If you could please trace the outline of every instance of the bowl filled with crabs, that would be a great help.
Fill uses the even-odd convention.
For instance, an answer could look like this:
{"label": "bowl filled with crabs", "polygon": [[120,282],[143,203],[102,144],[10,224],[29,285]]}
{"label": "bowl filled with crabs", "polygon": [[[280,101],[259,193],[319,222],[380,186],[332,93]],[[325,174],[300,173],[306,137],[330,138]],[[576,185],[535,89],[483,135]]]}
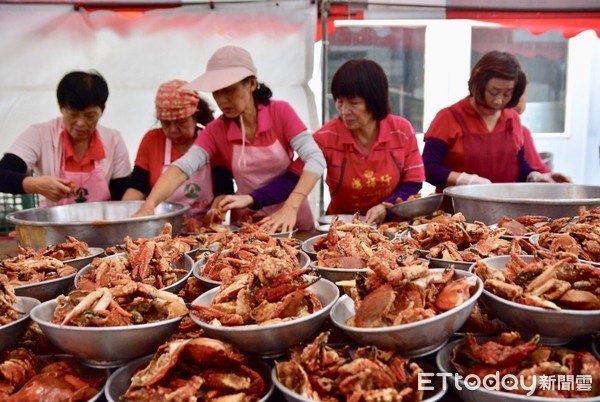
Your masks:
{"label": "bowl filled with crabs", "polygon": [[520,402],[532,401],[539,402],[557,402],[566,400],[596,402],[600,400],[600,394],[598,386],[600,379],[600,363],[595,356],[586,351],[575,351],[559,347],[546,346],[541,343],[539,335],[524,337],[517,331],[502,333],[494,337],[477,337],[466,333],[464,339],[455,340],[444,346],[436,355],[436,364],[459,397],[466,402],[503,402],[507,401]]}
{"label": "bowl filled with crabs", "polygon": [[[17,343],[28,328],[30,320],[30,311],[41,302],[36,299],[27,297],[16,296],[14,290],[11,285],[0,282],[0,350],[11,347]],[[4,278],[0,274],[0,280]]]}
{"label": "bowl filled with crabs", "polygon": [[600,276],[600,268],[580,261],[575,254],[561,252],[557,253],[539,252],[534,256],[521,256],[514,254],[510,256],[500,256],[482,260],[473,265],[471,269],[484,283],[483,299],[491,312],[511,328],[530,334],[540,334],[546,344],[564,344],[573,337],[589,334],[600,329],[600,300],[598,296],[598,283]]}
{"label": "bowl filled with crabs", "polygon": [[270,368],[265,362],[250,358],[239,352],[233,345],[212,338],[198,337],[200,338],[175,340],[161,345],[155,353],[135,360],[115,371],[107,383],[105,394],[108,402],[161,400],[167,398],[175,400],[207,400],[209,396],[215,400],[249,400],[267,402],[273,391],[273,385],[270,376]]}
{"label": "bowl filled with crabs", "polygon": [[387,250],[377,251],[369,261],[370,271],[337,301],[330,314],[333,323],[362,345],[373,345],[381,348],[395,350],[405,356],[416,357],[431,353],[439,349],[467,320],[476,301],[483,290],[483,284],[475,275],[465,271],[446,268],[429,269],[425,263],[417,259],[404,261],[390,258]]}
{"label": "bowl filled with crabs", "polygon": [[263,260],[260,271],[243,273],[222,281],[219,287],[211,289],[194,300],[191,305],[191,319],[210,336],[234,344],[243,352],[268,357],[280,355],[290,347],[308,338],[316,332],[328,316],[330,310],[339,295],[338,287],[333,283],[325,279],[304,275],[308,269],[275,271],[273,269],[281,269],[281,265]]}
{"label": "bowl filled with crabs", "polygon": [[86,290],[74,290],[67,294],[45,302],[31,310],[31,319],[37,323],[48,340],[59,349],[84,360],[89,365],[99,367],[116,367],[129,360],[152,352],[176,330],[182,318],[188,314],[188,310],[183,300],[172,293],[157,289],[153,286],[130,280],[112,288],[102,287],[92,291]]}

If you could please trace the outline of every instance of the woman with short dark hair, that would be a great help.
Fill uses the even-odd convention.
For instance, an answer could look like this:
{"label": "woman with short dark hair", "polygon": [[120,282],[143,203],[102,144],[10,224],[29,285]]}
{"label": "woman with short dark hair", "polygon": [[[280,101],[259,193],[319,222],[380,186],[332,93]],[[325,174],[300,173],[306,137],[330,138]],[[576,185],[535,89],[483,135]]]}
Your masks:
{"label": "woman with short dark hair", "polygon": [[[351,214],[357,212],[365,215],[368,223],[379,223],[392,216],[388,211],[389,206],[419,192],[424,178],[424,168],[413,127],[407,119],[390,114],[387,77],[382,67],[374,61],[365,59],[348,60],[335,73],[331,83],[331,90],[339,116],[327,123],[312,136],[323,152],[327,163],[327,175],[326,180],[331,196],[331,201],[327,209],[328,214]],[[299,167],[301,163],[296,163],[295,168]]]}
{"label": "woman with short dark hair", "polygon": [[[98,122],[104,111],[109,92],[107,84],[103,77],[96,71],[73,71],[63,77],[57,86],[57,97],[61,116],[48,122],[33,125],[20,135],[0,161],[0,192],[16,194],[35,193],[42,195],[41,205],[66,204],[76,202],[106,201],[112,199],[120,199],[125,189],[125,184],[131,169],[131,164],[125,143],[119,131],[99,125]],[[35,176],[26,175],[33,169]]]}

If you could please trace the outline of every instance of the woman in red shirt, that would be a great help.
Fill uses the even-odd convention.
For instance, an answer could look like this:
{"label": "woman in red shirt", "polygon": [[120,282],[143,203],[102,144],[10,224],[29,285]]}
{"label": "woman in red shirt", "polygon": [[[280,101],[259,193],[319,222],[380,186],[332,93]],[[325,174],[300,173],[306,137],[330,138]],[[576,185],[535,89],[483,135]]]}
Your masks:
{"label": "woman in red shirt", "polygon": [[526,76],[515,56],[506,52],[492,51],[485,54],[473,67],[469,81],[469,96],[450,106],[439,111],[425,134],[425,144],[423,156],[427,181],[437,187],[440,192],[444,187],[456,185],[510,182],[563,182],[569,179],[558,173],[542,173],[532,168],[525,158],[522,128],[518,113],[514,109],[525,90],[527,83]]}
{"label": "woman in red shirt", "polygon": [[[144,200],[148,195],[160,176],[171,164],[182,156],[193,144],[202,128],[213,119],[212,111],[207,103],[194,91],[181,88],[189,82],[181,80],[172,80],[160,85],[155,100],[156,116],[162,127],[153,129],[145,134],[138,150],[133,171],[128,181],[128,187],[122,200]],[[231,174],[223,167],[213,167],[206,165],[195,173],[169,197],[168,201],[181,203],[190,206],[187,216],[200,220],[205,215],[212,203],[215,195],[233,193],[233,184]]]}

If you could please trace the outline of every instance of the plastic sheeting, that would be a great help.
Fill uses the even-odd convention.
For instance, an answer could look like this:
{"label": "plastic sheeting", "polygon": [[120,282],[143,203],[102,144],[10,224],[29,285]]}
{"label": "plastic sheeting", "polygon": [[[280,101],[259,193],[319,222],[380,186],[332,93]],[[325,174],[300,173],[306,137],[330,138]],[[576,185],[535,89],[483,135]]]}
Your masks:
{"label": "plastic sheeting", "polygon": [[[159,9],[133,15],[111,11],[86,12],[67,5],[0,5],[0,55],[0,131],[2,135],[0,150],[3,154],[17,136],[31,124],[46,121],[59,115],[55,91],[59,81],[68,71],[96,69],[105,77],[109,85],[110,95],[100,124],[121,130],[133,162],[140,141],[145,132],[156,124],[154,113],[154,95],[160,83],[176,78],[190,80],[204,72],[208,58],[219,47],[231,44],[245,47],[252,55],[258,70],[258,79],[272,89],[275,98],[288,101],[311,130],[318,128],[318,117],[313,95],[308,85],[313,69],[313,49],[317,8],[307,0],[288,0],[276,3],[226,4],[185,6],[171,9]],[[208,101],[215,107],[211,94],[200,94]]]}

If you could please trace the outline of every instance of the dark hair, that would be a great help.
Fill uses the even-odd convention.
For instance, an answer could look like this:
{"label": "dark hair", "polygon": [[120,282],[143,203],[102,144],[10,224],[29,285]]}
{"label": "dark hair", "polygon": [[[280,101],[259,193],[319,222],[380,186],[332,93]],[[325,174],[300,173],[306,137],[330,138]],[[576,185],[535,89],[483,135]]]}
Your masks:
{"label": "dark hair", "polygon": [[254,102],[260,104],[265,105],[265,106],[269,104],[272,96],[272,92],[270,88],[263,83],[259,83],[256,77],[250,76],[242,80],[242,83],[249,84],[251,79],[253,78],[256,80],[257,86],[253,93]]}
{"label": "dark hair", "polygon": [[193,115],[197,123],[201,124],[201,125],[205,126],[209,123],[215,119],[213,115],[214,111],[210,108],[209,104],[200,96],[198,105],[197,110]]}
{"label": "dark hair", "polygon": [[82,71],[74,71],[66,74],[59,83],[57,89],[57,97],[60,107],[64,107],[78,111],[81,111],[91,106],[99,106],[103,112],[109,93],[107,84],[103,77],[95,69],[88,72]]}
{"label": "dark hair", "polygon": [[376,120],[380,121],[386,117],[390,112],[390,107],[388,89],[388,79],[382,67],[374,61],[366,59],[354,59],[346,62],[336,71],[332,79],[331,86],[331,91],[334,99],[358,96],[364,99],[368,109]]}
{"label": "dark hair", "polygon": [[516,81],[512,97],[506,107],[511,108],[517,105],[527,86],[527,78],[517,58],[513,55],[507,52],[497,51],[490,51],[482,56],[473,67],[470,78],[468,83],[470,95],[474,97],[476,104],[485,105],[485,92],[487,84],[493,78]]}

